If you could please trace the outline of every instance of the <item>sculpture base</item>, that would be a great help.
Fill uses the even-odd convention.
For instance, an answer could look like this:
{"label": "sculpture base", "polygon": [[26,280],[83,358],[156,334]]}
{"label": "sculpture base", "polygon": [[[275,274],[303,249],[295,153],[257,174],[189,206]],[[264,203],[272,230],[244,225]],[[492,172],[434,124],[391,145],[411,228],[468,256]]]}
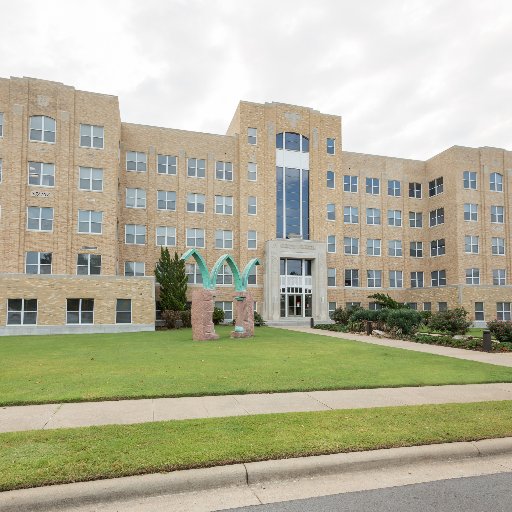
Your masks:
{"label": "sculpture base", "polygon": [[[252,337],[254,334],[254,310],[253,299],[250,293],[246,291],[242,292],[234,292],[233,298],[235,325],[242,327],[244,332],[240,333],[234,331],[231,335],[232,338],[243,338]],[[237,336],[233,335],[237,333]]]}
{"label": "sculpture base", "polygon": [[236,339],[247,338],[252,337],[252,334],[250,334],[246,332],[238,332],[232,331],[230,335],[230,337]]}
{"label": "sculpture base", "polygon": [[191,313],[192,329],[192,336],[194,341],[206,341],[219,339],[219,337],[216,333],[212,318],[214,307],[214,293],[212,290],[202,289],[195,289],[192,294],[192,309]]}

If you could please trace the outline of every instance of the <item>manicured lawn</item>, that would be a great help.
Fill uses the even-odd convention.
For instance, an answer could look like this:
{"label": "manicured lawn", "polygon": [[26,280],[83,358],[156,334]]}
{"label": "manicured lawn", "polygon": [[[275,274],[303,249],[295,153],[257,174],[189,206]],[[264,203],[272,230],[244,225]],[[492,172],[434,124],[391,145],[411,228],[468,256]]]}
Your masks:
{"label": "manicured lawn", "polygon": [[[481,338],[483,335],[483,328],[476,328],[472,327],[468,329],[467,334],[469,336],[477,337]],[[438,334],[438,331],[433,331],[429,330],[426,326],[422,326],[419,330],[419,332],[426,332],[424,333],[437,332]]]}
{"label": "manicured lawn", "polygon": [[255,338],[247,340],[229,340],[230,326],[218,329],[223,339],[213,342],[191,342],[191,330],[105,335],[73,335],[10,337],[0,338],[0,405],[171,396],[190,396],[307,390],[412,386],[496,382],[512,382],[512,368],[508,368],[322,336],[262,327],[257,329]]}
{"label": "manicured lawn", "polygon": [[510,401],[465,404],[431,405],[281,414],[164,422],[134,425],[110,426],[0,434],[0,491],[17,488],[175,470],[261,460],[437,443],[512,436],[512,405]]}

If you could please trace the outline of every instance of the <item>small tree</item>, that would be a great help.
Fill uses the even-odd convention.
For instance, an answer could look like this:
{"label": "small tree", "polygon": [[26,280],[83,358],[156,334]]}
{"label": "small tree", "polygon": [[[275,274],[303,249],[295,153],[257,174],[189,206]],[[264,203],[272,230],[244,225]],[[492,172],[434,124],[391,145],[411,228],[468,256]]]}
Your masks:
{"label": "small tree", "polygon": [[373,299],[374,299],[377,304],[383,308],[390,309],[402,309],[407,307],[391,298],[388,294],[380,293],[376,293],[367,297]]}
{"label": "small tree", "polygon": [[179,258],[176,251],[172,260],[167,248],[162,247],[160,258],[155,268],[155,276],[157,281],[160,285],[160,302],[162,311],[184,311],[186,304],[187,278],[185,270],[185,262]]}

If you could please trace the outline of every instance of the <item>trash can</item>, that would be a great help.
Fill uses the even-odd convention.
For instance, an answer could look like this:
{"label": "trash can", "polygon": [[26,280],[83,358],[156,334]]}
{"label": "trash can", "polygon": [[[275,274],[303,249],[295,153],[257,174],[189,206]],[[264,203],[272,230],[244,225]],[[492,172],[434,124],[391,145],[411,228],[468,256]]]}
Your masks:
{"label": "trash can", "polygon": [[492,350],[492,343],[491,334],[489,330],[484,330],[483,333],[483,350],[486,352],[491,352]]}
{"label": "trash can", "polygon": [[310,327],[313,328],[314,328],[315,322],[314,323],[314,319],[312,316],[310,319]]}
{"label": "trash can", "polygon": [[372,321],[367,321],[366,324],[366,331],[367,335],[371,335],[373,330],[373,328]]}

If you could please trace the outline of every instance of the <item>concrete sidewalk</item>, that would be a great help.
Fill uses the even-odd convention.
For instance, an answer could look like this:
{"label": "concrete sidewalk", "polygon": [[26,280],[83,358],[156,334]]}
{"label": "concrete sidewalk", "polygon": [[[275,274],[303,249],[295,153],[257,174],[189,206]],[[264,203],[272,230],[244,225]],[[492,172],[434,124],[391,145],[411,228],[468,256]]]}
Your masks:
{"label": "concrete sidewalk", "polygon": [[0,432],[6,432],[90,426],[95,425],[143,423],[158,421],[279,413],[410,405],[508,400],[512,400],[512,383],[479,384],[367,389],[257,394],[153,399],[72,403],[26,406],[0,407]]}
{"label": "concrete sidewalk", "polygon": [[512,367],[512,352],[504,353],[489,353],[470,350],[411,342],[402,340],[398,340],[358,334],[329,331],[307,327],[279,327],[288,330],[338,338],[385,346],[395,348],[400,348],[413,351],[445,356],[461,359],[486,363],[501,366]]}

